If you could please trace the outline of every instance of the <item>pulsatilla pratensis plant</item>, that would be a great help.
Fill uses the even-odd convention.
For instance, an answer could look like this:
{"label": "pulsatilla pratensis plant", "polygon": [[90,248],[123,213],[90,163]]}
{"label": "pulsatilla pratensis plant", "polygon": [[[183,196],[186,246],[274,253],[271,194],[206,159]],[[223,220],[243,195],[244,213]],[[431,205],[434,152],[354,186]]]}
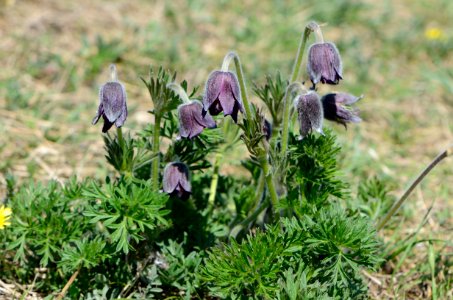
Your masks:
{"label": "pulsatilla pratensis plant", "polygon": [[[316,91],[316,84],[338,84],[343,77],[340,56],[335,44],[323,42],[320,26],[311,21],[303,31],[291,75],[286,79],[279,73],[274,77],[267,75],[265,85],[255,84],[253,90],[265,105],[250,103],[240,57],[234,52],[227,53],[219,70],[210,73],[200,94],[197,87],[189,89],[187,80],[177,81],[176,73],[151,69],[148,77],[141,77],[151,97],[154,122],[134,135],[121,133],[127,114],[125,88],[117,79],[115,66],[111,67],[112,80],[101,87],[99,108],[93,123],[104,118],[103,133],[116,124],[117,134],[106,133],[104,137],[107,160],[117,172],[102,181],[88,179],[78,182],[74,177],[63,185],[53,181],[49,185],[31,184],[18,188],[9,180],[8,206],[13,213],[2,208],[0,239],[0,275],[24,283],[34,282],[34,289],[42,294],[52,294],[58,298],[160,298],[164,297],[246,299],[350,299],[366,298],[366,285],[362,279],[361,269],[375,269],[382,260],[376,232],[368,215],[350,205],[352,194],[339,174],[336,156],[341,151],[331,130],[323,128],[323,119],[343,124],[360,122],[358,111],[349,106],[361,99],[342,92],[330,92],[321,98]],[[240,154],[236,149],[242,142],[250,155],[242,157],[241,166],[251,174],[221,171]],[[299,75],[307,43],[314,31],[317,42],[309,47],[307,67],[312,88],[305,87]],[[380,229],[401,205],[400,201],[394,208],[381,211],[388,214],[379,224]],[[368,189],[360,188],[360,198],[366,197]],[[234,72],[229,69],[234,62]]]}

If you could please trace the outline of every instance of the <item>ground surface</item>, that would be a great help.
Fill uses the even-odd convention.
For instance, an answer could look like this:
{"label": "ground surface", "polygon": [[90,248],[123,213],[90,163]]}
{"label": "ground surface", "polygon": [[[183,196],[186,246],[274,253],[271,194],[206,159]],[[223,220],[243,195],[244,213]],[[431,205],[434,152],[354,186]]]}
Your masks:
{"label": "ground surface", "polygon": [[[108,79],[108,64],[117,63],[120,79],[126,84],[130,114],[125,128],[133,132],[153,119],[146,111],[151,109],[151,103],[139,76],[146,75],[150,66],[161,66],[178,72],[178,78],[188,80],[191,86],[203,85],[210,71],[219,67],[226,51],[234,49],[241,55],[249,85],[254,81],[262,82],[266,74],[274,74],[278,68],[284,75],[289,74],[299,37],[307,21],[313,19],[324,24],[324,36],[338,45],[344,64],[344,81],[335,90],[366,95],[360,104],[364,122],[347,130],[332,124],[343,148],[341,162],[345,175],[353,186],[362,180],[375,175],[392,185],[395,195],[400,195],[411,179],[443,149],[453,142],[453,2],[447,0],[345,1],[261,1],[255,0],[233,1],[59,1],[21,1],[3,0],[0,4],[0,141],[0,193],[5,191],[5,174],[12,173],[20,180],[64,180],[74,173],[79,177],[92,176],[103,178],[109,171],[105,165],[100,126],[92,126],[90,122],[96,111],[98,86]],[[404,219],[396,236],[386,231],[386,240],[397,239],[412,234],[431,205],[432,209],[427,221],[416,238],[452,240],[453,174],[453,158],[441,163],[413,194],[404,209]],[[428,275],[426,242],[415,245],[393,274],[372,274],[370,281],[372,296],[378,298],[422,298],[430,296],[430,287],[424,276]],[[436,246],[440,268],[451,268],[452,248],[440,243]],[[321,92],[332,88],[322,87]]]}

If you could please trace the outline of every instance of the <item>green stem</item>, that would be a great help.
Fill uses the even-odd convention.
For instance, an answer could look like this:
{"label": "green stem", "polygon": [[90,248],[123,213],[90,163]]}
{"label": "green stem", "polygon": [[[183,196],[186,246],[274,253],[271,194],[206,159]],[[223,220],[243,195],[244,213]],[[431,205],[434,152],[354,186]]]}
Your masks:
{"label": "green stem", "polygon": [[230,232],[230,237],[236,238],[241,231],[247,228],[248,229],[251,223],[255,220],[256,220],[259,215],[268,207],[269,201],[265,199],[259,205],[253,212],[253,213],[233,228]]}
{"label": "green stem", "polygon": [[214,206],[214,202],[215,200],[218,182],[219,176],[219,170],[220,162],[223,156],[222,153],[217,153],[215,157],[213,172],[212,178],[211,181],[210,191],[208,201],[209,206],[212,207]]}
{"label": "green stem", "polygon": [[450,147],[443,151],[423,170],[409,187],[398,201],[394,204],[390,210],[382,220],[378,223],[377,227],[377,231],[381,230],[386,224],[389,220],[397,211],[408,197],[415,188],[430,172],[437,164],[447,157],[453,153],[453,144]]}
{"label": "green stem", "polygon": [[241,95],[243,103],[245,110],[246,119],[250,121],[252,119],[252,115],[246,91],[245,81],[243,73],[242,67],[239,56],[234,52],[229,52],[225,57],[222,64],[222,69],[220,69],[224,72],[228,71],[229,64],[230,64],[232,59],[234,59],[235,67],[240,87]]}
{"label": "green stem", "polygon": [[167,88],[171,89],[172,90],[178,94],[183,101],[183,103],[187,104],[190,103],[190,100],[186,92],[179,84],[175,83],[169,83],[168,85],[167,83]]}
{"label": "green stem", "polygon": [[120,127],[118,128],[117,129],[117,137],[119,146],[120,146],[122,158],[121,170],[124,171],[125,167],[125,161],[126,163],[125,155],[124,138],[123,139],[122,128]]}
{"label": "green stem", "polygon": [[115,64],[111,64],[110,67],[110,71],[111,81],[114,82],[118,82],[118,79],[117,72]]}
{"label": "green stem", "polygon": [[306,89],[301,83],[297,82],[292,82],[286,89],[285,94],[283,102],[284,102],[284,110],[283,123],[282,138],[281,153],[282,157],[286,156],[286,150],[287,152],[289,134],[290,114],[291,102],[289,98],[289,94],[296,88],[300,90],[302,92],[306,92],[307,90]]}
{"label": "green stem", "polygon": [[152,184],[153,188],[155,191],[159,190],[159,169],[160,159],[159,155],[160,147],[159,143],[160,127],[161,116],[156,114],[155,116],[155,120],[153,134],[153,139],[152,148],[153,154],[157,155],[156,156],[153,161],[152,164]]}
{"label": "green stem", "polygon": [[117,134],[118,142],[123,152],[124,155],[124,141],[122,132],[122,128],[120,127],[118,128],[117,129]]}
{"label": "green stem", "polygon": [[[228,147],[228,145],[220,149],[220,152],[216,154],[214,162],[213,175],[211,181],[210,192],[208,200],[208,202],[212,208],[214,205],[215,198],[217,189],[219,174],[220,163],[222,158],[223,158],[223,154]],[[230,119],[224,119],[223,126],[223,134],[225,141],[228,133],[229,133]]]}
{"label": "green stem", "polygon": [[298,77],[303,57],[306,46],[307,41],[311,33],[314,29],[316,27],[320,27],[314,22],[310,22],[310,23],[306,25],[304,32],[301,37],[293,67],[290,82],[291,83],[296,81]]}
{"label": "green stem", "polygon": [[275,187],[273,180],[272,171],[271,173],[269,163],[266,157],[260,159],[260,161],[261,167],[265,177],[266,183],[270,196],[274,211],[274,213],[278,220],[279,216],[278,207],[278,202],[279,202]]}

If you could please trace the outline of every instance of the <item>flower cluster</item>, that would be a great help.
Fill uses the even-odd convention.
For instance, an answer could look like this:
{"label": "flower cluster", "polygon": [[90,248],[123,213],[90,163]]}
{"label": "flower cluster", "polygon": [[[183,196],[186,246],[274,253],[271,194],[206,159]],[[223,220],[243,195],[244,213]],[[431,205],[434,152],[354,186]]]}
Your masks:
{"label": "flower cluster", "polygon": [[322,122],[323,118],[347,126],[347,123],[357,123],[361,121],[358,115],[358,110],[349,106],[362,98],[345,93],[330,93],[321,97],[316,92],[316,87],[317,83],[336,85],[343,79],[342,61],[338,50],[334,43],[330,42],[324,42],[321,30],[316,23],[312,28],[316,36],[316,42],[309,47],[307,65],[307,71],[313,86],[308,93],[297,95],[294,101],[297,110],[300,129],[300,133],[302,138],[312,131],[316,131],[322,133]]}

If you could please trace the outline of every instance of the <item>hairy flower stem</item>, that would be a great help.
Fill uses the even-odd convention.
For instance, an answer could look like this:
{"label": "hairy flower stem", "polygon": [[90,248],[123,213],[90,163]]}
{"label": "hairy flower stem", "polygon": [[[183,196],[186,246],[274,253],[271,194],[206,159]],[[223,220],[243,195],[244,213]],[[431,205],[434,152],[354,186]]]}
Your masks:
{"label": "hairy flower stem", "polygon": [[229,52],[225,57],[223,61],[221,71],[226,72],[227,72],[230,64],[232,59],[234,59],[235,67],[240,87],[242,100],[243,101],[243,105],[245,109],[246,119],[250,120],[252,119],[252,115],[251,110],[246,91],[245,81],[243,73],[242,67],[239,56],[234,52]]}
{"label": "hairy flower stem", "polygon": [[110,67],[110,71],[111,81],[114,82],[118,82],[118,79],[117,72],[115,64],[111,64]]}
{"label": "hairy flower stem", "polygon": [[[216,154],[214,162],[212,179],[211,180],[210,191],[209,195],[208,202],[211,207],[213,208],[216,195],[217,188],[219,176],[219,173],[220,163],[223,157],[223,155],[225,151],[225,147],[223,147],[220,151],[220,152]],[[227,135],[229,130],[230,120],[231,119],[224,119],[223,130],[223,134],[225,139]]]}
{"label": "hairy flower stem", "polygon": [[265,178],[264,173],[265,172],[261,171],[260,176],[258,180],[258,184],[256,196],[255,205],[252,211],[253,211],[248,217],[238,224],[231,229],[229,236],[235,239],[242,230],[250,228],[250,224],[255,221],[262,211],[263,211],[268,207],[269,203],[267,199],[262,199],[265,185]]}
{"label": "hairy flower stem", "polygon": [[417,177],[414,181],[405,192],[402,196],[392,207],[385,217],[380,221],[376,227],[378,231],[382,229],[393,215],[394,215],[418,184],[420,184],[423,180],[437,164],[450,155],[453,154],[453,145],[452,145],[440,153]]}
{"label": "hairy flower stem", "polygon": [[121,170],[124,170],[125,166],[125,157],[124,140],[122,130],[122,128],[120,127],[118,128],[117,129],[117,135],[118,143],[121,149],[122,157],[122,161]]}
{"label": "hairy flower stem", "polygon": [[288,146],[289,131],[290,115],[291,101],[289,96],[294,89],[298,89],[301,92],[306,92],[306,89],[301,83],[297,82],[292,82],[286,89],[283,102],[284,102],[284,112],[283,121],[282,142],[281,153],[282,157],[285,157]]}
{"label": "hairy flower stem", "polygon": [[167,88],[171,89],[172,90],[179,95],[182,100],[184,104],[186,104],[190,103],[190,100],[186,92],[179,84],[175,83],[169,83],[168,85],[167,83]]}
{"label": "hairy flower stem", "polygon": [[152,172],[151,176],[152,180],[152,186],[155,191],[159,190],[159,169],[160,159],[159,155],[160,147],[159,141],[160,129],[161,117],[160,115],[156,113],[155,116],[154,128],[153,133],[152,150],[154,155],[156,155],[156,156],[152,162],[152,168],[151,172]]}
{"label": "hairy flower stem", "polygon": [[260,164],[265,177],[266,183],[270,196],[273,207],[274,213],[277,219],[279,218],[278,205],[278,197],[273,180],[272,172],[270,170],[270,166],[268,161],[266,157],[264,157],[260,159]]}
{"label": "hairy flower stem", "polygon": [[[319,25],[316,22],[312,21],[306,25],[304,32],[301,37],[295,60],[293,66],[292,72],[290,80],[290,85],[296,82],[298,77],[307,41],[312,31],[316,32],[320,31]],[[282,144],[282,149],[281,153],[286,156],[286,153],[288,142],[290,112],[291,106],[291,101],[287,100],[288,87],[285,94],[284,105],[284,116],[283,121]]]}
{"label": "hairy flower stem", "polygon": [[215,159],[213,167],[213,173],[211,181],[209,196],[208,201],[209,206],[213,207],[216,195],[217,188],[219,176],[219,170],[220,162],[223,156],[223,154],[221,153],[217,153],[215,157]]}
{"label": "hairy flower stem", "polygon": [[80,271],[80,266],[73,274],[70,278],[66,284],[63,288],[59,295],[58,294],[57,300],[59,300],[63,299],[67,291],[72,284],[74,282],[78,275]]}
{"label": "hairy flower stem", "polygon": [[[240,60],[238,55],[234,52],[229,52],[225,57],[222,64],[222,71],[227,71],[232,59],[234,59],[238,80],[240,85],[241,95],[243,101],[243,105],[245,109],[245,117],[249,122],[251,124],[253,120],[253,116],[251,110],[246,91],[245,81]],[[273,180],[272,171],[271,173],[269,163],[266,156],[260,159],[261,168],[265,175],[266,182],[274,209],[277,207],[278,202],[278,198]],[[278,215],[278,213],[275,214]]]}
{"label": "hairy flower stem", "polygon": [[316,28],[319,28],[319,25],[312,21],[306,25],[304,32],[301,37],[295,60],[292,71],[292,74],[290,79],[290,83],[294,82],[297,80],[299,73],[307,41],[311,33],[312,32],[316,30]]}

